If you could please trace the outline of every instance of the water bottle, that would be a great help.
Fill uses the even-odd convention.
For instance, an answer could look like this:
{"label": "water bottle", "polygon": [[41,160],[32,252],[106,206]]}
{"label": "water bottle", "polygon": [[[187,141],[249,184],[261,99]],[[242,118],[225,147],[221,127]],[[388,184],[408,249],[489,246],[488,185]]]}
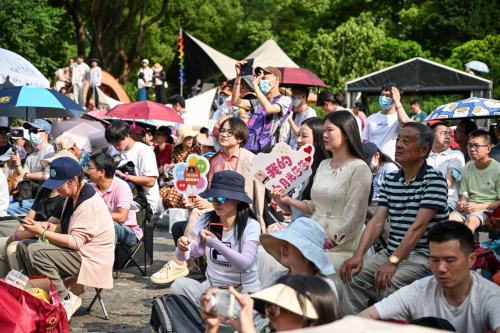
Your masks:
{"label": "water bottle", "polygon": [[462,200],[464,203],[468,203],[470,202],[470,198],[467,192],[463,192],[462,199]]}

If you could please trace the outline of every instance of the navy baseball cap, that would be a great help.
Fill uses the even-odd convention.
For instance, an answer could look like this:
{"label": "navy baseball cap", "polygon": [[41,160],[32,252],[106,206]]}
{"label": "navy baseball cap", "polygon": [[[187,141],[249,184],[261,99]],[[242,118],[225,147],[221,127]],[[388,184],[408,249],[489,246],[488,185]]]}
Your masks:
{"label": "navy baseball cap", "polygon": [[50,134],[51,132],[51,127],[50,123],[42,119],[36,119],[30,122],[26,122],[23,124],[23,128],[28,129],[31,127],[29,126],[45,130],[47,132]]}
{"label": "navy baseball cap", "polygon": [[60,158],[54,159],[50,165],[50,178],[43,183],[43,187],[45,187],[53,190],[61,188],[68,180],[73,178],[82,172],[82,168],[78,162],[72,158],[68,157],[62,157]]}
{"label": "navy baseball cap", "polygon": [[378,147],[372,142],[364,142],[363,144],[363,148],[365,155],[366,160],[368,164],[370,163],[373,157],[378,151]]}

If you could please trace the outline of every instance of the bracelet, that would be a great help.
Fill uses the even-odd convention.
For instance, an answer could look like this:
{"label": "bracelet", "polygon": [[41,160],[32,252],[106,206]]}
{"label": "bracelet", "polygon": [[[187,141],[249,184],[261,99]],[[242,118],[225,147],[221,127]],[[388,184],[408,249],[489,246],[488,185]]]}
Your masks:
{"label": "bracelet", "polygon": [[49,229],[51,225],[50,221],[49,223],[48,221],[48,225],[46,229]]}
{"label": "bracelet", "polygon": [[126,171],[125,176],[126,181],[128,181],[129,175],[128,171],[127,173]]}
{"label": "bracelet", "polygon": [[15,241],[19,241],[18,236],[17,232],[16,234],[15,232]]}
{"label": "bracelet", "polygon": [[400,106],[395,109],[397,110],[401,108],[403,108],[403,106]]}
{"label": "bracelet", "polygon": [[47,229],[44,229],[43,236],[42,237],[42,241],[45,242],[45,235],[47,231]]}
{"label": "bracelet", "polygon": [[236,82],[235,81],[233,85],[241,85],[241,83]]}

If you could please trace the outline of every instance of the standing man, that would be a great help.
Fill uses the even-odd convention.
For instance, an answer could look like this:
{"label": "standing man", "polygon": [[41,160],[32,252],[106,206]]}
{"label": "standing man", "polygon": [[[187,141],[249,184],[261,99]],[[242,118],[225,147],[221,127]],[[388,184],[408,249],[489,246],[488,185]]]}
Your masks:
{"label": "standing man", "polygon": [[[429,248],[427,242],[427,232],[434,225],[448,220],[447,199],[447,184],[441,173],[426,163],[433,140],[432,131],[423,124],[411,122],[406,124],[397,137],[396,144],[395,161],[401,165],[402,169],[389,173],[381,187],[377,210],[366,226],[357,249],[352,257],[343,263],[340,270],[340,276],[344,283],[344,291],[341,305],[345,314],[358,314],[369,306],[369,289],[375,289],[379,301],[412,282],[428,275],[430,271],[429,256]],[[391,226],[388,245],[385,250],[373,255],[362,257],[376,241],[382,232],[386,217],[389,217]]]}
{"label": "standing man", "polygon": [[426,119],[428,115],[423,111],[420,109],[420,105],[418,100],[414,99],[410,101],[410,114],[408,115],[410,120],[416,122],[420,122],[426,125],[427,125]]}
{"label": "standing man", "polygon": [[145,83],[146,95],[146,100],[149,100],[149,91],[153,84],[153,76],[154,72],[153,72],[152,68],[149,67],[149,60],[147,59],[143,59],[142,62],[143,68],[141,68],[138,72],[138,79],[141,72],[144,76],[143,79]]}
{"label": "standing man", "polygon": [[99,109],[99,97],[97,89],[101,86],[102,73],[101,68],[97,65],[99,65],[99,60],[94,58],[95,59],[91,59],[91,68],[87,74],[89,82],[89,88],[87,92],[86,101],[86,108],[89,109],[89,104],[92,93],[94,96],[94,109]]}
{"label": "standing man", "polygon": [[302,86],[293,86],[292,89],[292,97],[293,109],[292,107],[293,116],[288,116],[288,121],[290,125],[290,129],[289,144],[293,150],[297,150],[297,142],[296,142],[300,126],[304,120],[314,117],[317,117],[317,113],[313,108],[309,107],[307,103],[307,99],[309,95],[309,88]]}
{"label": "standing man", "polygon": [[179,114],[184,122],[182,123],[175,123],[174,129],[175,127],[176,131],[181,125],[187,125],[191,127],[192,125],[192,121],[191,114],[186,111],[185,106],[185,101],[184,97],[177,94],[175,95],[174,95],[170,98],[169,102],[172,106]]}
{"label": "standing man", "polygon": [[450,148],[453,135],[449,127],[444,123],[437,123],[431,126],[431,130],[433,131],[434,139],[432,147],[432,150],[427,159],[427,163],[434,168],[440,171],[446,179],[448,187],[448,209],[450,213],[455,210],[459,197],[459,181],[461,177],[460,173],[465,164],[463,155],[460,151],[452,150]]}
{"label": "standing man", "polygon": [[469,136],[472,132],[477,130],[478,128],[476,123],[469,119],[465,119],[460,121],[456,128],[455,133],[455,142],[459,145],[452,150],[458,150],[462,152],[464,156],[465,162],[468,163],[471,159],[468,152],[467,146],[469,142]]}
{"label": "standing man", "polygon": [[367,122],[360,138],[364,141],[372,141],[381,151],[392,159],[395,159],[395,149],[396,139],[403,126],[410,121],[401,103],[401,97],[402,93],[400,88],[396,83],[390,82],[383,86],[381,90],[381,95],[379,99],[379,103],[382,108],[379,112],[368,117]]}
{"label": "standing man", "polygon": [[84,89],[87,78],[87,75],[89,71],[89,67],[84,61],[84,55],[79,55],[77,59],[77,63],[73,65],[72,76],[72,80],[74,96],[76,103],[83,107],[85,106],[84,95]]}

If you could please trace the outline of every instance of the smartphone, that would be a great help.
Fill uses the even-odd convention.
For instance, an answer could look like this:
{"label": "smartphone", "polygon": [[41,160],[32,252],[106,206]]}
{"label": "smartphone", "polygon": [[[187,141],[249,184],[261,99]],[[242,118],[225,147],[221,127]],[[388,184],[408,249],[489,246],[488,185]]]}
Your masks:
{"label": "smartphone", "polygon": [[254,71],[253,67],[254,59],[252,58],[250,59],[244,59],[248,62],[246,64],[241,67],[240,76],[251,75],[253,75],[253,71]]}
{"label": "smartphone", "polygon": [[223,224],[219,223],[211,223],[209,224],[209,228],[208,230],[214,234],[220,241],[222,241],[223,231]]}
{"label": "smartphone", "polygon": [[32,225],[32,223],[29,223],[15,215],[12,215],[10,216],[16,219],[21,223],[23,224]]}
{"label": "smartphone", "polygon": [[225,318],[230,318],[234,315],[234,310],[235,298],[233,294],[231,294],[229,290],[218,289],[215,295],[211,294],[213,289],[208,289],[207,293],[210,297],[210,301],[206,304],[205,311],[208,313],[214,313],[211,311],[215,310],[215,315]]}

